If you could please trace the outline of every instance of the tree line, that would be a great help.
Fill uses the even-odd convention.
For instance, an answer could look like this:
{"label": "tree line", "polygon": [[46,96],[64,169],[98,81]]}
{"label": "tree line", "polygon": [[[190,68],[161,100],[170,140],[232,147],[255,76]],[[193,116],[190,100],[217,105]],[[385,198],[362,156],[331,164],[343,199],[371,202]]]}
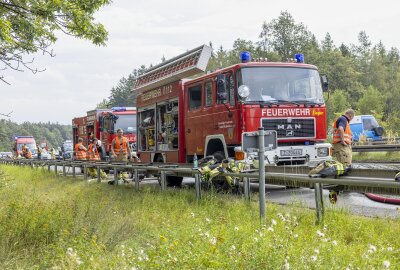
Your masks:
{"label": "tree line", "polygon": [[[253,58],[266,58],[270,61],[284,61],[288,58],[293,58],[294,53],[304,53],[306,62],[317,66],[322,74],[326,74],[330,82],[330,91],[325,96],[328,113],[327,112],[329,126],[336,116],[341,114],[345,109],[350,107],[356,110],[356,114],[373,114],[388,131],[396,132],[400,122],[400,54],[398,48],[386,48],[383,43],[373,44],[365,31],[360,31],[357,36],[359,41],[355,44],[342,43],[338,46],[328,32],[323,40],[318,41],[313,33],[302,23],[297,23],[289,12],[282,11],[279,17],[263,24],[257,41],[246,40],[238,38],[234,41],[231,49],[225,49],[221,46],[214,49],[207,70],[211,71],[237,63],[239,59],[240,52],[245,50],[250,52]],[[98,106],[102,107],[113,106],[135,106],[135,93],[130,92],[137,77],[145,71],[147,67],[143,65],[139,68],[134,70],[127,78],[123,77],[111,91],[110,96],[102,101]],[[210,41],[210,46],[214,45]]]}
{"label": "tree line", "polygon": [[37,143],[47,142],[50,147],[57,147],[61,146],[64,141],[72,139],[72,129],[71,125],[63,125],[56,123],[35,123],[25,122],[21,124],[18,124],[9,120],[1,119],[0,122],[0,151],[11,151],[13,144],[15,136],[33,136]]}

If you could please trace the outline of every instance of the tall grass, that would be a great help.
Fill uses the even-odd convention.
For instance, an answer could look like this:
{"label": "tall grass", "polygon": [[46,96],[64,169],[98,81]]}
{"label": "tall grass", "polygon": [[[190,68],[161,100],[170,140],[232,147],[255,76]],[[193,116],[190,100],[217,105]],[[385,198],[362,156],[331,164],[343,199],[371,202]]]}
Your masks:
{"label": "tall grass", "polygon": [[111,186],[54,176],[44,171],[37,171],[26,168],[0,166],[0,269],[224,269],[381,269],[385,268],[398,269],[400,265],[400,223],[398,219],[374,219],[350,215],[346,211],[330,209],[326,211],[324,226],[315,226],[315,212],[295,205],[283,206],[267,203],[267,226],[260,225],[258,205],[254,198],[249,204],[236,196],[206,193],[201,201],[197,201],[193,190],[176,189],[161,193],[158,187],[143,185],[140,193],[127,186]]}

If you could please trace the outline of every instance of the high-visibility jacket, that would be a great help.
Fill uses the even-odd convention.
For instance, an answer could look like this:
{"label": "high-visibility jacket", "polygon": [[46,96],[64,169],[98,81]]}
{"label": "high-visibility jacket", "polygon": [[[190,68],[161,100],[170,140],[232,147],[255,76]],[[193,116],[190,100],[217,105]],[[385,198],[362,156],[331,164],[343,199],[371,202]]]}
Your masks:
{"label": "high-visibility jacket", "polygon": [[32,158],[32,154],[30,150],[26,147],[24,147],[23,149],[22,147],[22,152],[24,157],[28,159]]}
{"label": "high-visibility jacket", "polygon": [[97,148],[93,143],[89,145],[88,150],[88,159],[91,161],[100,161],[100,156]]}
{"label": "high-visibility jacket", "polygon": [[119,137],[116,137],[115,140],[113,147],[114,147],[114,151],[117,156],[121,153],[120,152],[121,150],[123,155],[127,155],[128,151],[127,149],[128,147],[128,140],[124,137],[122,137],[122,141],[119,140]]}
{"label": "high-visibility jacket", "polygon": [[[79,143],[75,145],[75,149],[76,157],[77,160],[86,160],[87,158],[86,148],[84,147],[83,147],[82,143]],[[82,149],[80,149],[80,146],[82,146]]]}
{"label": "high-visibility jacket", "polygon": [[[349,122],[346,117],[346,126],[344,130],[344,140],[347,145],[351,145],[352,137],[352,133],[350,127]],[[340,143],[341,141],[339,130],[337,127],[337,122],[338,118],[334,121],[333,126],[333,144]]]}

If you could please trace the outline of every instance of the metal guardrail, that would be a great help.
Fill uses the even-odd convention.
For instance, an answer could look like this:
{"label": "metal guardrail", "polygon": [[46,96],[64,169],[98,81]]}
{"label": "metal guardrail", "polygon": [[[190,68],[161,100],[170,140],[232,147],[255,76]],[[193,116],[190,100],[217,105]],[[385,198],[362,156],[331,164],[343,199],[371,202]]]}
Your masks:
{"label": "metal guardrail", "polygon": [[[266,167],[264,182],[268,184],[297,187],[315,188],[315,193],[317,217],[318,222],[322,222],[323,208],[322,189],[326,186],[340,186],[340,190],[351,191],[366,193],[372,193],[400,195],[400,182],[394,181],[394,178],[374,177],[364,177],[346,176],[338,178],[311,178],[302,171],[294,168],[286,167],[286,172],[273,172],[273,167]],[[125,163],[92,162],[86,161],[61,161],[53,160],[49,161],[18,159],[0,159],[0,164],[16,165],[21,166],[29,166],[33,168],[47,167],[50,172],[52,166],[58,175],[58,167],[62,167],[62,174],[67,177],[66,168],[68,167],[72,168],[72,176],[76,178],[76,167],[83,167],[84,180],[88,178],[88,168],[96,168],[98,177],[96,181],[100,182],[100,169],[113,169],[115,184],[118,185],[118,179],[117,170],[133,171],[135,186],[136,190],[140,189],[139,173],[144,172],[158,172],[161,185],[161,190],[165,191],[167,187],[167,175],[194,177],[195,179],[196,198],[201,199],[201,184],[199,171],[191,168],[174,165],[161,164]],[[222,173],[221,176],[230,176],[237,177],[243,181],[244,193],[246,199],[250,199],[250,182],[260,182],[260,175],[256,172],[245,172],[241,173]]]}
{"label": "metal guardrail", "polygon": [[382,144],[378,145],[356,145],[352,146],[352,151],[355,152],[385,152],[400,151],[400,144]]}

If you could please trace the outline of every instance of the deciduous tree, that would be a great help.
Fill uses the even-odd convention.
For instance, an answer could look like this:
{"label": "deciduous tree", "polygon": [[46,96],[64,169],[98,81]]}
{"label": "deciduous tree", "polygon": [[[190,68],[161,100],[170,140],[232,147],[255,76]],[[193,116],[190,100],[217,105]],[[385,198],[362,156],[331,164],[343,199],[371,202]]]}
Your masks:
{"label": "deciduous tree", "polygon": [[[27,68],[33,72],[40,71],[31,65],[33,60],[26,59],[27,55],[39,52],[46,54],[54,55],[50,47],[57,41],[56,33],[57,30],[61,31],[66,34],[80,38],[86,39],[97,45],[104,45],[107,38],[107,32],[102,24],[95,22],[94,13],[101,7],[111,2],[111,0],[0,0],[0,70],[11,69],[22,71]],[[4,81],[4,75],[0,74],[0,79]]]}

